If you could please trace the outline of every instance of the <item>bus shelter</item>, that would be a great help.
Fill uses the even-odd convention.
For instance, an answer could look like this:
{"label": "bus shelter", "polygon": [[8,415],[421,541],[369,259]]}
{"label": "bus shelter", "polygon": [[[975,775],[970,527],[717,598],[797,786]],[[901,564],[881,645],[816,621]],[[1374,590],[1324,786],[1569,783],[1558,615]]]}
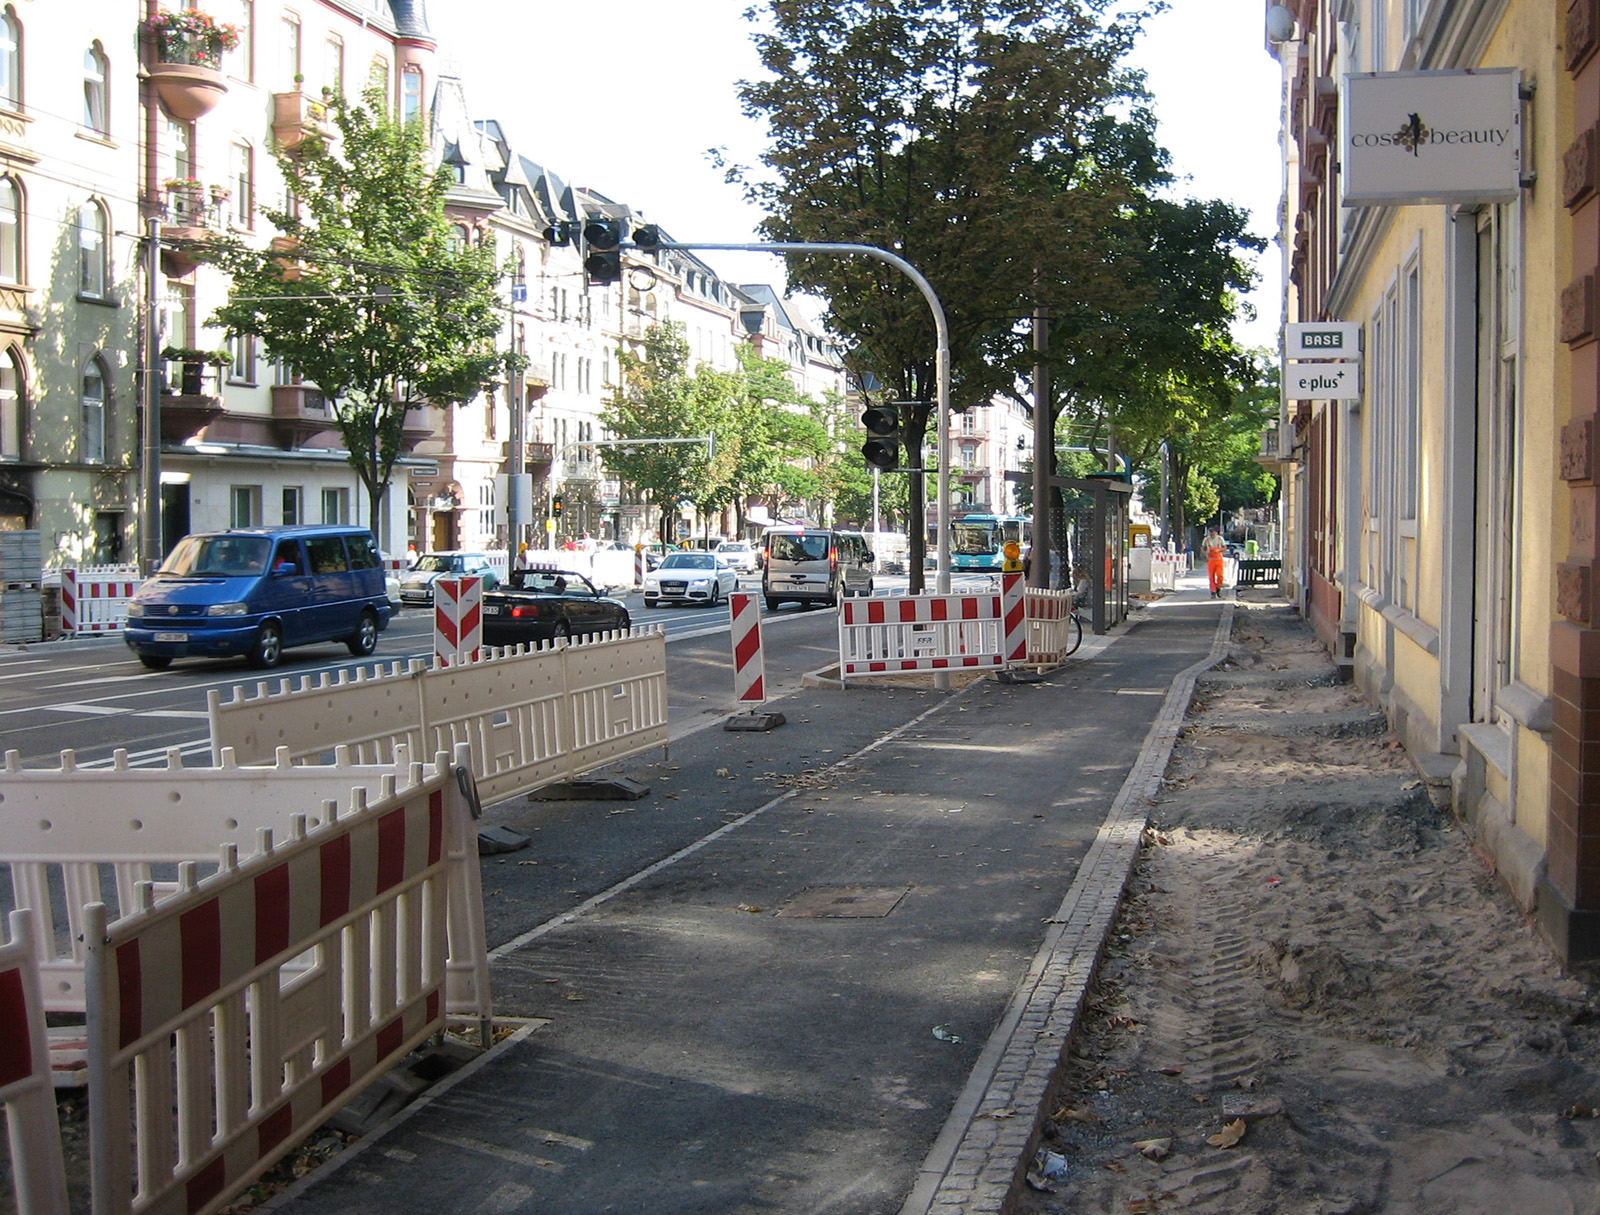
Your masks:
{"label": "bus shelter", "polygon": [[[1094,633],[1101,634],[1128,617],[1130,605],[1127,562],[1132,486],[1121,474],[1108,474],[1079,478],[1056,476],[1049,478],[1052,495],[1049,532],[1050,572],[1043,583],[1053,587],[1070,587],[1072,569],[1078,565],[1085,566],[1092,588],[1088,606],[1089,622]],[[1042,528],[1034,527],[1034,560],[1042,556]],[[1008,480],[1032,482],[1031,472],[1007,473]]]}

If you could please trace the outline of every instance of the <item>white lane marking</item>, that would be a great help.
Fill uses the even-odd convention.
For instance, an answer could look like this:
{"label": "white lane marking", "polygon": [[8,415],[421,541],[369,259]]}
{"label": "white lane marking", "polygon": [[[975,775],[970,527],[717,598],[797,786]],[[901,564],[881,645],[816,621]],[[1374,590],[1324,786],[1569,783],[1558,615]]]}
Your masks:
{"label": "white lane marking", "polygon": [[564,1171],[565,1166],[558,1162],[513,1149],[505,1148],[466,1136],[443,1135],[426,1131],[418,1131],[419,1137],[495,1157],[511,1163],[552,1172]]}

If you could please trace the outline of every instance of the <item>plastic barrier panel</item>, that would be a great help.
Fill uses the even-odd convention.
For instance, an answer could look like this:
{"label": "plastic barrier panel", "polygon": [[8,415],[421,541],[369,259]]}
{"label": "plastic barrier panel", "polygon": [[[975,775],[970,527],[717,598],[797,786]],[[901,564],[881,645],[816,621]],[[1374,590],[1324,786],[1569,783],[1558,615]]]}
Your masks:
{"label": "plastic barrier panel", "polygon": [[142,581],[135,567],[108,566],[65,569],[61,571],[60,601],[60,623],[62,632],[73,636],[118,631],[125,628],[127,605]]}
{"label": "plastic barrier panel", "polygon": [[436,661],[442,665],[453,665],[479,658],[482,645],[482,608],[483,578],[475,576],[437,578],[434,583],[435,628],[434,633],[434,652]]}
{"label": "plastic barrier panel", "polygon": [[760,704],[765,701],[764,672],[759,597],[748,593],[739,592],[730,595],[729,600],[734,666],[734,698],[736,703]]}
{"label": "plastic barrier panel", "polygon": [[1027,660],[1028,664],[1053,665],[1062,662],[1071,644],[1071,634],[1068,625],[1073,609],[1073,595],[1071,591],[1028,588],[1025,593],[1025,610],[1027,629]]}
{"label": "plastic barrier panel", "polygon": [[5,1111],[13,1188],[18,1215],[69,1215],[64,1166],[47,1041],[44,1012],[38,989],[37,957],[32,914],[26,910],[13,910],[9,918],[11,939],[0,948],[0,1105]]}
{"label": "plastic barrier panel", "polygon": [[945,670],[993,670],[1005,666],[1002,603],[999,594],[967,594],[843,600],[839,614],[840,674],[844,680],[857,677]]}
{"label": "plastic barrier panel", "polygon": [[390,788],[370,806],[364,789],[352,790],[349,807],[308,831],[301,820],[285,844],[264,839],[257,855],[199,880],[194,865],[181,866],[177,891],[157,903],[148,885],[141,888],[142,908],[112,923],[99,903],[86,910],[91,1188],[96,1215],[172,1212],[205,1215],[229,1201],[322,1121],[445,1024],[449,837],[469,812],[451,767],[441,763],[401,791]]}

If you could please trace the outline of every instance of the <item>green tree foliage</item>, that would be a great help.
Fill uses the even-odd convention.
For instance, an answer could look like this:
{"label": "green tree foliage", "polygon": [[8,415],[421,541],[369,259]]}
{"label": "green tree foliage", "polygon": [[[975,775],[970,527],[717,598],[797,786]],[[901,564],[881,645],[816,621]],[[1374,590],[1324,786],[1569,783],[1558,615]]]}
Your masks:
{"label": "green tree foliage", "polygon": [[262,208],[282,237],[263,250],[230,238],[213,242],[204,255],[232,274],[230,297],[210,323],[262,339],[267,355],[284,360],[332,400],[350,461],[368,492],[373,521],[401,450],[406,412],[425,404],[456,404],[473,398],[505,371],[509,357],[492,348],[500,323],[492,247],[487,242],[456,248],[444,208],[450,173],[428,168],[428,144],[421,122],[397,122],[380,92],[371,92],[360,105],[335,94],[327,105],[339,135],[333,142],[314,134],[277,157],[292,199],[284,209]]}

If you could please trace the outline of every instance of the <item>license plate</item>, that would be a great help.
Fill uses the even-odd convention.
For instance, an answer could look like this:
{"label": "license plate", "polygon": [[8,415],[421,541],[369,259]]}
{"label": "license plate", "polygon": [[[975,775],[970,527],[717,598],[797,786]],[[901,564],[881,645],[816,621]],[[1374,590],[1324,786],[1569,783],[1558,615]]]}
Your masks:
{"label": "license plate", "polygon": [[482,611],[485,616],[490,616],[499,615],[501,610],[498,605],[484,605]]}
{"label": "license plate", "polygon": [[157,632],[152,635],[155,642],[176,643],[186,642],[188,638],[187,634],[183,632]]}

